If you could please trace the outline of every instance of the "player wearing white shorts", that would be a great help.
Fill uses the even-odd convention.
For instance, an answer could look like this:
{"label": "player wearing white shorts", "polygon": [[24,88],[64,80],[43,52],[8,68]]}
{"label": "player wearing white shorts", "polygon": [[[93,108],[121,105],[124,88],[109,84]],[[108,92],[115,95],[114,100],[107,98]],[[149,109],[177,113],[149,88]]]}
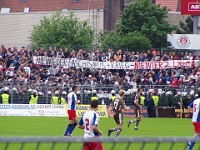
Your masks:
{"label": "player wearing white shorts", "polygon": [[[98,101],[91,101],[91,105],[90,103],[91,109],[89,111],[84,114],[79,122],[79,128],[84,129],[84,138],[97,138],[102,135],[102,131],[100,131],[98,127],[99,121],[99,116],[96,112],[98,109]],[[98,142],[85,142],[83,146],[84,146],[84,150],[103,150],[103,148],[102,143]]]}

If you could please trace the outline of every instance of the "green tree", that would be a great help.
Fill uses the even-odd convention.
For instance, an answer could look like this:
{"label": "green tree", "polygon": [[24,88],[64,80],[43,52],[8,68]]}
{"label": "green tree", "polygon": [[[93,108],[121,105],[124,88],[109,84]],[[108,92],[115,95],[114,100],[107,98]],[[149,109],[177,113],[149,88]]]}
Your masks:
{"label": "green tree", "polygon": [[87,47],[91,46],[94,39],[93,36],[93,32],[92,28],[88,25],[86,21],[80,21],[76,18],[72,12],[69,13],[69,15],[65,16],[60,13],[62,12],[56,12],[53,16],[49,18],[45,17],[41,19],[40,24],[36,25],[33,30],[31,34],[30,39],[32,43],[32,45],[42,46],[47,48],[47,46],[54,46],[59,47],[64,46],[75,45],[80,47],[82,46]]}
{"label": "green tree", "polygon": [[176,30],[177,35],[178,34],[192,34],[193,32],[193,16],[190,16],[186,18],[185,22],[181,21],[179,21],[179,25],[181,27]]}
{"label": "green tree", "polygon": [[[123,37],[129,36],[129,38],[125,38],[126,40],[130,42],[130,36],[136,36],[132,38],[137,38],[137,42],[133,42],[132,44],[136,44],[135,46],[136,48],[139,44],[137,45],[138,42],[143,43],[145,43],[141,41],[149,41],[147,45],[141,44],[141,49],[144,49],[143,46],[147,47],[151,46],[155,48],[162,48],[167,46],[168,45],[167,40],[167,34],[173,33],[171,32],[175,30],[176,30],[176,26],[171,26],[166,20],[168,11],[167,7],[160,7],[160,5],[156,5],[154,4],[149,0],[135,0],[134,2],[127,5],[126,9],[122,13],[120,18],[117,23],[117,27],[116,31],[114,31],[116,35],[120,35],[118,36]],[[103,40],[106,40],[111,41],[109,38],[113,36],[107,35],[109,36]],[[103,44],[108,43],[107,41],[103,41]]]}
{"label": "green tree", "polygon": [[152,46],[150,40],[146,37],[142,35],[139,33],[131,32],[126,35],[121,35],[114,31],[112,32],[106,36],[102,43],[102,45],[106,47],[117,48],[124,49],[129,48],[129,50],[146,50],[151,48]]}

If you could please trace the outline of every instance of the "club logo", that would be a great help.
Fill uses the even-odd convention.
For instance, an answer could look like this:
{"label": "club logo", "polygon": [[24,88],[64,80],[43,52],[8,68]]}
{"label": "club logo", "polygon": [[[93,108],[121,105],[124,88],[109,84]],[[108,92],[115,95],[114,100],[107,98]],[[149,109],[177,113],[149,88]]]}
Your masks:
{"label": "club logo", "polygon": [[200,3],[196,2],[192,2],[188,3],[188,11],[200,11]]}
{"label": "club logo", "polygon": [[177,45],[181,48],[188,48],[191,43],[189,37],[188,37],[184,35],[183,35],[179,37],[176,43],[177,43]]}

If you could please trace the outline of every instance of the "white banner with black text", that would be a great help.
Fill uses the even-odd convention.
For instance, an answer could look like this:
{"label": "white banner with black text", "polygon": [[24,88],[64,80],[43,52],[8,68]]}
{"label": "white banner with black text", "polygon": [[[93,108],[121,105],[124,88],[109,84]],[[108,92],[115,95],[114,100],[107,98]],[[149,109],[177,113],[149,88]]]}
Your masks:
{"label": "white banner with black text", "polygon": [[56,58],[40,56],[34,56],[33,58],[33,62],[34,64],[52,66],[57,66],[69,68],[69,67],[76,68],[87,68],[106,69],[163,69],[180,67],[184,66],[185,67],[195,67],[199,66],[199,60],[179,60],[159,61],[153,61],[133,62],[107,62],[97,61],[81,60],[65,58]]}

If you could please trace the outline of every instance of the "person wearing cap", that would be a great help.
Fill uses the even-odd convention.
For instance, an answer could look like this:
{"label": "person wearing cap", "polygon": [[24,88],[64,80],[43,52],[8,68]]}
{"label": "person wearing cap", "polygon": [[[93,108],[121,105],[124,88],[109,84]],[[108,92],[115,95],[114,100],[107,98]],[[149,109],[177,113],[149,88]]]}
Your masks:
{"label": "person wearing cap", "polygon": [[111,93],[112,95],[111,100],[113,101],[117,98],[116,94],[114,90],[112,90]]}
{"label": "person wearing cap", "polygon": [[46,98],[41,91],[39,93],[38,91],[38,96],[39,96],[38,100],[38,104],[46,104]]}
{"label": "person wearing cap", "polygon": [[29,100],[29,104],[38,104],[38,98],[37,91],[35,90],[33,90],[33,94],[31,95]]}
{"label": "person wearing cap", "polygon": [[30,98],[32,93],[28,91],[27,87],[25,87],[25,88],[21,90],[20,95],[20,100],[22,103],[23,104],[29,104]]}
{"label": "person wearing cap", "polygon": [[63,90],[62,95],[59,99],[59,104],[63,104],[61,105],[67,104],[67,102],[65,98],[67,94],[68,93],[64,91]]}
{"label": "person wearing cap", "polygon": [[52,103],[51,102],[52,96],[52,92],[50,91],[49,90],[47,94],[48,98],[48,104]]}
{"label": "person wearing cap", "polygon": [[177,109],[180,109],[181,104],[182,105],[180,92],[175,93],[177,94],[172,98],[172,101],[173,105],[171,105]]}
{"label": "person wearing cap", "polygon": [[155,107],[157,107],[159,104],[159,97],[155,94],[157,93],[153,92],[152,98],[154,102]]}
{"label": "person wearing cap", "polygon": [[20,96],[16,88],[15,87],[11,90],[13,91],[12,95],[13,93],[13,104],[17,104],[22,103],[21,100]]}
{"label": "person wearing cap", "polygon": [[187,106],[194,101],[195,98],[199,96],[197,95],[196,97],[194,92],[195,91],[191,90],[189,95],[187,95],[189,96],[185,98],[185,102],[184,103],[185,105],[183,106]]}
{"label": "person wearing cap", "polygon": [[59,104],[59,96],[58,98],[59,92],[58,91],[54,91],[56,92],[52,94],[51,103],[52,104]]}
{"label": "person wearing cap", "polygon": [[98,100],[97,93],[97,91],[95,90],[93,90],[92,93],[93,94],[91,98],[92,102],[94,100]]}
{"label": "person wearing cap", "polygon": [[148,95],[146,100],[145,101],[145,106],[147,106],[147,109],[148,117],[154,117],[155,116],[154,111],[155,104],[153,98],[153,94],[151,91]]}
{"label": "person wearing cap", "polygon": [[6,87],[5,86],[3,94],[0,96],[0,104],[10,104],[11,103],[11,99],[9,93],[9,89],[10,88]]}

